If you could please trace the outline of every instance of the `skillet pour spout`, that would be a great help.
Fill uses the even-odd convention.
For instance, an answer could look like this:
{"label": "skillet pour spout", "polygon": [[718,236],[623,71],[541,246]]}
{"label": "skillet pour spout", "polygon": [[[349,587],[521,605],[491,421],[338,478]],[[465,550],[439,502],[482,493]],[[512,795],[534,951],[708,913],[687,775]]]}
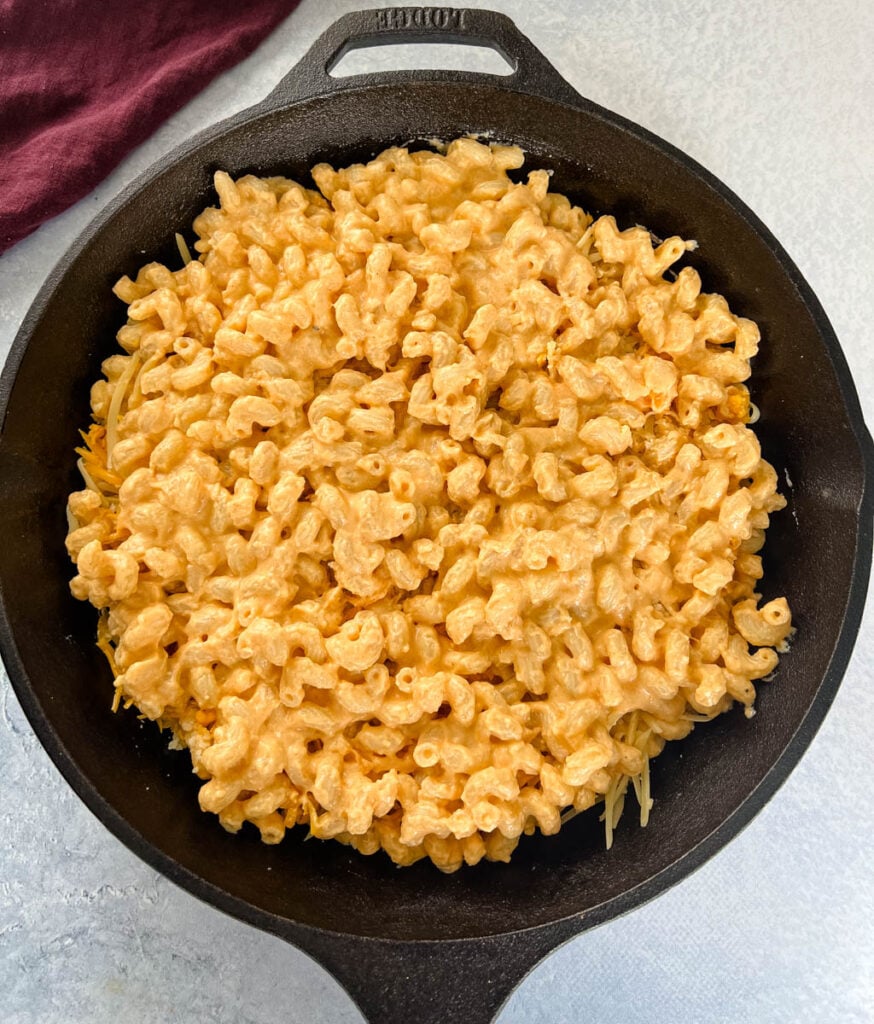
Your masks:
{"label": "skillet pour spout", "polygon": [[[631,909],[682,879],[734,837],[774,793],[808,746],[836,693],[858,631],[871,565],[874,453],[844,355],[817,298],[776,239],[738,197],[687,156],[643,129],[579,96],[507,17],[487,10],[405,7],[358,12],[337,20],[264,102],[208,129],[152,167],[101,213],[57,265],[21,326],[0,383],[0,536],[0,646],[13,686],[34,730],[66,779],[101,822],[145,861],[206,902],[303,948],[338,978],[373,1024],[487,1024],[524,974],[557,944]],[[345,167],[394,145],[423,146],[469,134],[522,146],[529,167],[553,170],[552,187],[593,213],[613,213],[621,227],[645,223],[656,235],[697,239],[698,249],[686,257],[706,286],[761,326],[763,341],[752,383],[764,456],[792,482],[789,510],[774,517],[768,536],[764,598],[786,593],[799,630],[772,683],[762,689],[755,719],[731,712],[666,750],[652,765],[655,807],[647,829],[623,819],[608,853],[596,812],[577,816],[556,836],[526,838],[508,865],[485,863],[446,877],[425,862],[397,871],[384,856],[363,857],[336,843],[305,843],[295,833],[274,848],[245,833],[231,837],[199,809],[187,754],[169,752],[157,729],[142,728],[134,713],[110,713],[111,673],[94,645],[95,617],[68,593],[70,567],[64,547],[66,495],[77,486],[73,456],[78,426],[89,419],[88,385],[114,347],[121,314],[110,285],[150,260],[172,260],[173,240],[212,199],[213,172],[282,174],[305,182],[319,161]],[[345,53],[357,47],[422,40],[492,46],[514,69],[508,76],[442,71],[402,71],[334,78],[330,71]]]}

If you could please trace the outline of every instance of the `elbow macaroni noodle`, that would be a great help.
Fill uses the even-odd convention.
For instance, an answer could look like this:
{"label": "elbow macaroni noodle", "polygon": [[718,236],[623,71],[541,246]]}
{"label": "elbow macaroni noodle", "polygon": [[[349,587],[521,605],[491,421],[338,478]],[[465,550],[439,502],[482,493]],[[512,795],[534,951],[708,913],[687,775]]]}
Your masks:
{"label": "elbow macaroni noodle", "polygon": [[693,268],[664,276],[690,246],[674,236],[656,246],[640,226],[620,232],[611,216],[595,220],[548,188],[548,172],[535,170],[519,185],[506,174],[524,161],[520,149],[460,139],[440,153],[389,149],[366,165],[312,170],[318,193],[281,178],[215,176],[220,204],[195,220],[199,258],[175,272],[153,263],[115,286],[130,318],[91,395],[94,420],[79,454],[86,488],[70,495],[68,549],[77,566],[71,592],[102,610],[98,640],[115,673],[116,698],[174,732],[203,781],[199,802],[233,832],[250,820],[272,844],[297,822],[370,854],[381,848],[400,865],[428,857],[442,870],[509,856],[523,833],[556,833],[565,817],[605,799],[609,830],[628,780],[648,791],[648,762],[665,744],[740,701],[752,713],[754,682],[773,672],[792,623],[785,598],[759,604],[760,550],[771,513],[785,505],[751,428],[747,380],[760,332],[702,286]]}

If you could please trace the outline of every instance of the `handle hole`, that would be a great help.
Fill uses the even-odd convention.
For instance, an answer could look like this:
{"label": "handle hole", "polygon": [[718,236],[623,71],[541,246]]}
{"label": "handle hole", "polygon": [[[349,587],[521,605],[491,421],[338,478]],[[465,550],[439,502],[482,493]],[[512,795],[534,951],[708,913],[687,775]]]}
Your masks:
{"label": "handle hole", "polygon": [[500,53],[490,47],[467,44],[429,44],[426,52],[417,43],[402,43],[355,48],[344,54],[329,70],[330,77],[340,78],[369,73],[414,70],[442,70],[475,72],[506,76],[511,75],[515,70]]}

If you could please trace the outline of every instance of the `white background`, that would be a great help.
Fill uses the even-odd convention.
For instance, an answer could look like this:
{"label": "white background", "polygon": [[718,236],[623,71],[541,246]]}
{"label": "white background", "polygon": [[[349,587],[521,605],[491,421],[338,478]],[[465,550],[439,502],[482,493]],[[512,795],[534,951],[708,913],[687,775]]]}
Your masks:
{"label": "white background", "polygon": [[[874,422],[874,257],[874,148],[871,131],[874,6],[864,0],[832,2],[559,2],[555,0],[473,0],[507,13],[581,93],[645,126],[692,155],[735,190],[771,227],[819,295],[848,356],[869,422]],[[791,779],[745,832],[695,875],[643,909],[576,939],[539,966],[504,1007],[499,1024],[603,1024],[863,1022],[874,1020],[874,888],[870,859],[874,837],[874,803],[871,798],[874,632],[868,611],[849,672],[825,725]],[[348,997],[326,973],[301,953],[192,899],[133,857],[78,802],[42,751],[3,677],[0,696],[0,1017],[15,1024],[159,1024],[275,1024],[352,1024],[363,1019]],[[252,57],[216,81],[128,158],[97,191],[0,258],[0,357],[4,357],[26,309],[57,258],[97,211],[140,171],[198,130],[263,97],[335,16],[369,5],[365,0],[307,0]],[[483,54],[461,56],[445,47],[407,48],[419,66],[492,67]],[[387,53],[356,54],[356,71],[389,66]]]}

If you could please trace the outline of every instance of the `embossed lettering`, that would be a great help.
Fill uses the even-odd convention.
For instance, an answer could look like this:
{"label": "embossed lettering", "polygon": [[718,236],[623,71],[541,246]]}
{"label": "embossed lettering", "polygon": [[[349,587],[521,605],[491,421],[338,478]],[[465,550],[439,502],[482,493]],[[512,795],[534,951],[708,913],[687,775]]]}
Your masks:
{"label": "embossed lettering", "polygon": [[376,11],[376,27],[381,30],[395,30],[415,28],[458,29],[464,28],[465,10],[446,8],[389,8]]}

